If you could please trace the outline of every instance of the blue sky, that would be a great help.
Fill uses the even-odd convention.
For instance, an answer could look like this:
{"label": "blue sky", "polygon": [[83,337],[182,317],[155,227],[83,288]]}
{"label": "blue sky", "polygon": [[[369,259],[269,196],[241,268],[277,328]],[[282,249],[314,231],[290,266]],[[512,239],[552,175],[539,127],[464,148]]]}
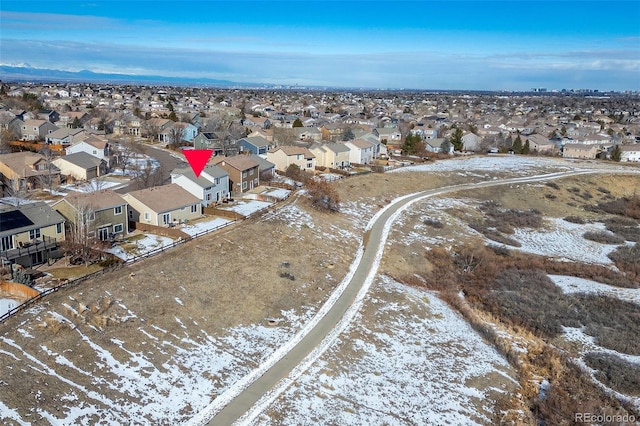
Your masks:
{"label": "blue sky", "polygon": [[28,64],[34,67],[76,71],[85,69],[100,72],[222,79],[241,82],[349,87],[484,90],[527,90],[534,87],[561,88],[591,88],[603,90],[640,90],[640,1],[495,1],[352,1],[67,1],[51,2],[2,0],[0,7],[0,64]]}

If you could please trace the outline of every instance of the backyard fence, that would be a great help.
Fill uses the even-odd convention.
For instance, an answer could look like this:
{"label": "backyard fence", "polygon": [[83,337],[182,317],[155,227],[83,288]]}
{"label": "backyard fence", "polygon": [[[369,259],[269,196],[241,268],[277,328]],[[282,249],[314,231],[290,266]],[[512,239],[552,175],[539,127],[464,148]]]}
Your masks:
{"label": "backyard fence", "polygon": [[[247,216],[231,211],[212,208],[216,211],[215,215],[222,216],[219,212],[236,213],[237,216],[228,222],[195,234],[191,235],[179,230],[170,228],[158,227],[152,225],[135,222],[135,226],[142,225],[144,228],[151,227],[149,232],[155,233],[156,228],[165,231],[179,231],[181,235],[171,243],[140,255],[126,260],[87,275],[71,280],[64,281],[53,287],[47,289],[17,306],[0,316],[0,324],[13,315],[33,305],[46,296],[63,288],[72,287],[92,278],[111,272],[146,259],[183,244],[188,241],[214,232],[230,225],[241,219],[247,219],[259,216],[274,209],[277,204],[273,204],[269,206],[254,212]],[[285,201],[291,194],[278,201]],[[206,215],[209,207],[205,207],[204,211]],[[136,229],[143,230],[141,227]]]}

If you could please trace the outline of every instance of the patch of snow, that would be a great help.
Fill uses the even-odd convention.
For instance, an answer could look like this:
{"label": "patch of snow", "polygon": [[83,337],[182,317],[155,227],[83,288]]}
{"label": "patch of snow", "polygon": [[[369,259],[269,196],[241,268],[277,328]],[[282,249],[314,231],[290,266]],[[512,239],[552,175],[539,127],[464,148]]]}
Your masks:
{"label": "patch of snow", "polygon": [[114,255],[126,261],[149,253],[158,249],[171,246],[174,241],[170,238],[152,234],[146,234],[143,238],[130,242],[136,245],[135,249],[126,252],[121,246],[117,244],[114,246],[105,250],[105,251]]}
{"label": "patch of snow", "polygon": [[453,172],[462,171],[466,172],[470,171],[503,172],[508,172],[520,175],[530,174],[532,170],[551,169],[573,170],[576,168],[572,164],[561,160],[535,157],[513,156],[495,156],[487,157],[479,156],[455,159],[441,160],[424,164],[405,167],[392,170],[391,173],[406,172]]}
{"label": "patch of snow", "polygon": [[581,224],[571,223],[559,218],[549,219],[550,226],[548,230],[523,228],[515,229],[515,233],[511,237],[518,241],[522,246],[516,249],[520,251],[544,256],[553,257],[579,262],[606,265],[614,263],[608,258],[608,254],[615,250],[619,246],[599,243],[584,238],[583,233],[590,231],[601,231],[605,226],[599,223]]}
{"label": "patch of snow", "polygon": [[200,235],[225,226],[233,222],[231,220],[219,217],[216,217],[209,220],[200,221],[196,223],[183,225],[180,229],[182,231],[193,237]]}
{"label": "patch of snow", "polygon": [[248,216],[251,214],[266,208],[272,205],[272,203],[262,201],[254,200],[249,201],[243,200],[239,200],[234,204],[224,207],[224,210],[229,210],[234,211],[244,216]]}
{"label": "patch of snow", "polygon": [[560,275],[548,275],[551,280],[567,294],[578,293],[592,295],[607,296],[634,303],[640,304],[640,288],[622,288],[600,283],[590,280],[576,277]]}

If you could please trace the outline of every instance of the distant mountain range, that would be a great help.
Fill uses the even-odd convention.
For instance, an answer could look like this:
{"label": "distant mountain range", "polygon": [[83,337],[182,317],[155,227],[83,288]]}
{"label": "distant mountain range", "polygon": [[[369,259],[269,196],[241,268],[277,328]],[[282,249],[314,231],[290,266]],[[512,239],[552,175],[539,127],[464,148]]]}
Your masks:
{"label": "distant mountain range", "polygon": [[204,86],[235,87],[275,87],[275,85],[269,84],[247,83],[205,78],[171,77],[164,76],[142,75],[115,74],[109,73],[97,73],[87,70],[83,70],[75,72],[51,69],[34,68],[29,66],[0,65],[0,80],[5,81],[63,82],[88,82],[122,84],[144,84]]}

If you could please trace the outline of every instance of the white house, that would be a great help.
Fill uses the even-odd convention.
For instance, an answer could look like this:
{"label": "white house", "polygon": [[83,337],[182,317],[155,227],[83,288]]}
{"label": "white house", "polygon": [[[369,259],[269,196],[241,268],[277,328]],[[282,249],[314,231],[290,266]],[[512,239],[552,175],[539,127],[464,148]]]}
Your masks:
{"label": "white house", "polygon": [[192,169],[188,168],[182,169],[175,169],[171,174],[171,182],[178,185],[199,199],[204,207],[228,197],[229,193],[229,176],[227,172],[221,168],[214,165],[208,165],[202,171],[200,175],[196,177]]}
{"label": "white house", "polygon": [[267,160],[274,164],[277,170],[286,171],[289,166],[293,164],[298,166],[300,170],[307,171],[307,170],[312,171],[315,169],[316,161],[316,157],[308,148],[284,145],[279,147],[273,148],[267,152]]}
{"label": "white house", "polygon": [[620,145],[621,157],[621,162],[636,162],[640,161],[640,144],[634,144],[632,145]]}
{"label": "white house", "polygon": [[108,163],[109,161],[109,146],[108,142],[99,139],[94,137],[90,137],[82,141],[76,143],[66,148],[65,151],[67,155],[76,153],[80,152],[84,152],[89,154],[99,159],[104,160]]}
{"label": "white house", "polygon": [[357,139],[343,143],[350,149],[349,158],[350,163],[363,164],[370,164],[375,157],[375,146],[370,142],[366,140],[362,139]]}

